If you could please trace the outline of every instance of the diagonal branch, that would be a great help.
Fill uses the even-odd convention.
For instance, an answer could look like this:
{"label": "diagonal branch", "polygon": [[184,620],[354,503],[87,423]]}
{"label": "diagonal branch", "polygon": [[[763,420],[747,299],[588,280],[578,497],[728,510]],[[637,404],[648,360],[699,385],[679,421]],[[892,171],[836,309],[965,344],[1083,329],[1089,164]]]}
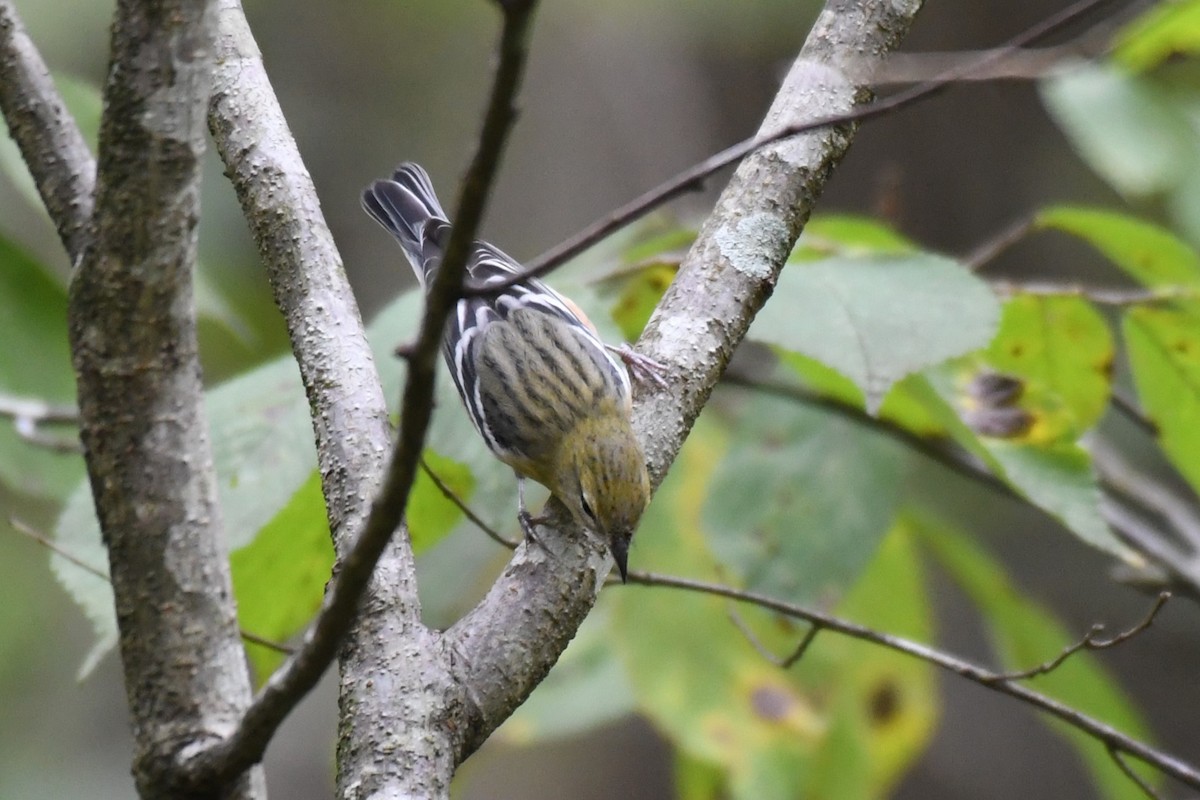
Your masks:
{"label": "diagonal branch", "polygon": [[[655,482],[660,482],[733,351],[767,296],[828,175],[848,145],[852,125],[803,135],[756,151],[742,163],[642,337],[641,352],[667,365],[670,388],[640,399],[634,415]],[[561,507],[551,505],[551,522],[538,531],[538,547],[522,545],[482,602],[445,634],[456,679],[468,695],[456,725],[458,760],[465,758],[519,705],[550,668],[586,616],[612,563],[601,546],[569,526]],[[875,64],[899,43],[921,4],[915,0],[903,2],[832,0],[827,3],[766,118],[760,134],[765,137],[805,119],[830,119],[869,99],[867,91],[846,76],[863,76],[863,52]]]}
{"label": "diagonal branch", "polygon": [[[395,691],[395,695],[380,699],[368,677],[389,674],[400,685],[405,674],[389,661],[397,638],[411,643],[409,669],[440,654],[420,621],[412,568],[412,553],[406,538],[398,542],[372,582],[372,576],[400,521],[414,480],[433,406],[433,381],[444,322],[459,295],[469,251],[503,147],[515,115],[512,103],[526,61],[526,42],[532,18],[533,3],[506,2],[499,65],[479,147],[465,180],[455,225],[442,267],[430,288],[417,342],[409,351],[408,373],[401,405],[401,430],[381,487],[356,538],[341,540],[339,570],[318,616],[300,648],[268,682],[231,735],[196,755],[186,767],[189,784],[200,786],[227,781],[260,759],[279,724],[316,682],[341,647],[343,672],[342,707],[351,710],[343,720],[342,744],[352,744],[351,755],[340,759],[339,793],[368,792],[367,784],[387,783],[387,776],[380,772],[374,739],[394,732],[378,730],[378,715],[369,712],[380,703],[411,703],[432,681]],[[397,756],[394,738],[390,738],[392,767],[401,780],[417,781],[427,777],[413,765],[432,761],[424,751],[407,758]],[[373,613],[355,617],[365,592]],[[233,0],[223,0],[226,15],[240,11]],[[412,740],[423,739],[424,727],[412,725]],[[450,770],[433,770],[432,775],[449,779]],[[226,24],[245,25],[240,17]]]}
{"label": "diagonal branch", "polygon": [[368,499],[373,495],[385,465],[390,443],[386,405],[361,318],[338,251],[322,213],[316,191],[267,76],[258,48],[238,0],[217,0],[218,56],[208,114],[209,127],[265,265],[277,305],[283,314],[311,408],[322,486],[336,547],[342,554],[366,518]]}
{"label": "diagonal branch", "polygon": [[1109,638],[1100,638],[1106,627],[1100,623],[1094,624],[1087,634],[1077,641],[1066,647],[1055,657],[1033,667],[1017,671],[998,674],[993,680],[998,681],[1012,681],[1025,680],[1052,672],[1074,655],[1083,650],[1101,650],[1116,647],[1139,635],[1150,627],[1171,596],[1170,592],[1161,592],[1144,618],[1134,625]]}
{"label": "diagonal branch", "polygon": [[0,109],[19,148],[72,263],[77,263],[89,239],[96,171],[96,163],[74,119],[67,110],[38,51],[29,38],[11,0],[0,0]]}
{"label": "diagonal branch", "polygon": [[[524,270],[504,280],[465,288],[468,294],[494,293],[528,278],[543,276],[619,230],[680,195],[701,188],[703,181],[716,172],[762,149],[799,135],[849,125],[887,115],[920,101],[933,97],[959,81],[986,70],[997,62],[1083,18],[1111,0],[1076,0],[1078,1],[1013,37],[1000,47],[978,54],[975,58],[959,62],[946,71],[920,84],[879,101],[848,110],[813,115],[808,119],[766,129],[700,162],[610,213],[527,263]],[[879,65],[878,53],[872,53],[870,57],[842,58],[840,68],[845,81],[864,88],[871,87]]]}
{"label": "diagonal branch", "polygon": [[[1193,789],[1200,789],[1200,770],[1180,759],[1155,749],[1122,733],[1111,726],[1054,699],[1031,690],[1004,674],[979,666],[926,645],[886,633],[758,593],[740,590],[732,587],[684,578],[630,571],[628,583],[652,587],[666,587],[705,594],[751,604],[789,617],[806,621],[817,628],[864,641],[917,658],[994,691],[1014,698],[1057,718],[1108,747],[1110,751],[1135,757]],[[1164,601],[1160,598],[1144,621],[1113,643],[1122,642],[1144,630]]]}

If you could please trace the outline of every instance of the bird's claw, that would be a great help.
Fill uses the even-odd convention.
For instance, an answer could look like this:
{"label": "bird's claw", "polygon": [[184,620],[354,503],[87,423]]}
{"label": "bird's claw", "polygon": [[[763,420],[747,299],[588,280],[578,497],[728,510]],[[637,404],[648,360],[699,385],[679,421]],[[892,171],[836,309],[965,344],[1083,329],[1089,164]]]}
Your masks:
{"label": "bird's claw", "polygon": [[665,377],[666,365],[652,358],[638,353],[626,343],[618,346],[605,345],[621,359],[628,369],[632,378],[643,385],[652,384],[661,389],[669,388],[669,384]]}

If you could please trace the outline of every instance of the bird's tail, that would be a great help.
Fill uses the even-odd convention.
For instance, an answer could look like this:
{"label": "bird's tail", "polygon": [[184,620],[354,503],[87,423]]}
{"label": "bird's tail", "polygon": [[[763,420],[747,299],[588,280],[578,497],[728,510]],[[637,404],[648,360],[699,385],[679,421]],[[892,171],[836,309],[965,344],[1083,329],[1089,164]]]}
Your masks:
{"label": "bird's tail", "polygon": [[441,260],[445,235],[449,228],[449,222],[439,202],[427,172],[418,164],[406,161],[396,169],[391,179],[377,180],[363,192],[362,203],[367,213],[394,236],[400,244],[423,286],[427,285]]}

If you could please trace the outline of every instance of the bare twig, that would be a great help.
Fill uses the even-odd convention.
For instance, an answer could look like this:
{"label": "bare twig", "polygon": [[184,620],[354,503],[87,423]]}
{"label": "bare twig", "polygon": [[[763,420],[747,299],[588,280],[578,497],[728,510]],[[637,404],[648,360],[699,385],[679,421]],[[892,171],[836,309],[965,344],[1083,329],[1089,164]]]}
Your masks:
{"label": "bare twig", "polygon": [[274,641],[250,632],[244,629],[240,629],[241,638],[247,642],[266,648],[285,655],[290,655],[295,652],[295,648]]}
{"label": "bare twig", "polygon": [[90,238],[89,228],[93,209],[96,169],[95,160],[74,119],[68,111],[38,51],[29,38],[11,0],[0,0],[0,107],[62,242],[72,262],[76,262]]}
{"label": "bare twig", "polygon": [[1200,554],[1200,513],[1192,501],[1173,490],[1169,486],[1140,470],[1104,437],[1094,436],[1090,444],[1093,460],[1105,484],[1112,489],[1131,498],[1144,507],[1155,511],[1165,519],[1194,557]]}
{"label": "bare twig", "polygon": [[1138,405],[1135,399],[1122,387],[1113,385],[1111,395],[1113,404],[1123,415],[1146,433],[1152,436],[1158,436],[1159,432],[1158,426],[1150,419]]}
{"label": "bare twig", "polygon": [[1133,756],[1193,789],[1200,789],[1200,771],[1195,766],[1134,739],[1106,724],[1054,699],[1031,690],[1019,683],[1004,679],[1003,675],[928,646],[767,596],[726,586],[683,578],[630,570],[627,583],[635,585],[670,587],[744,602],[813,624],[819,628],[878,645],[922,660],[999,693],[1012,697],[1056,718],[1091,737],[1116,752]]}
{"label": "bare twig", "polygon": [[732,605],[728,610],[728,615],[735,626],[743,635],[755,650],[766,660],[785,670],[789,668],[802,658],[820,630],[820,626],[813,624],[808,629],[796,648],[786,657],[778,657],[767,648]]}
{"label": "bare twig", "polygon": [[1120,538],[1147,558],[1150,565],[1157,568],[1167,580],[1159,582],[1154,574],[1143,569],[1129,576],[1134,584],[1141,588],[1161,589],[1165,585],[1180,593],[1185,594],[1195,601],[1200,602],[1200,565],[1194,556],[1183,552],[1178,545],[1166,538],[1158,525],[1149,523],[1138,513],[1111,493],[1107,493],[1101,499],[1100,510],[1106,522]]}
{"label": "bare twig", "polygon": [[1159,793],[1143,779],[1139,776],[1127,761],[1123,753],[1113,745],[1106,745],[1106,750],[1117,766],[1150,800],[1161,800]]}
{"label": "bare twig", "polygon": [[1012,223],[993,237],[975,248],[972,252],[961,259],[962,263],[971,271],[978,272],[1001,255],[1026,237],[1033,230],[1034,222],[1033,217],[1026,217]]}
{"label": "bare twig", "polygon": [[64,404],[54,404],[38,399],[15,397],[0,395],[0,416],[12,418],[15,432],[24,440],[32,444],[58,452],[78,454],[81,450],[81,445],[77,437],[67,438],[48,435],[39,430],[42,424],[79,424],[78,408]]}
{"label": "bare twig", "polygon": [[949,439],[935,439],[917,434],[884,418],[870,415],[860,408],[832,397],[819,394],[800,386],[769,380],[757,379],[729,370],[722,378],[722,384],[748,389],[832,412],[850,421],[884,435],[920,453],[933,461],[954,472],[981,484],[1007,497],[1020,499],[1018,494],[1006,483],[991,472],[986,465]]}
{"label": "bare twig", "polygon": [[79,421],[79,412],[77,407],[71,405],[50,403],[39,399],[15,397],[0,394],[0,415],[14,419],[27,419],[39,424],[70,424],[77,425]]}
{"label": "bare twig", "polygon": [[1200,293],[1196,289],[1180,286],[1174,286],[1147,288],[1118,288],[1085,286],[1081,284],[1067,284],[1035,281],[1021,282],[1007,280],[990,281],[990,286],[1000,294],[1009,296],[1017,294],[1057,297],[1080,297],[1100,305],[1125,306],[1158,302],[1171,299],[1194,298]]}
{"label": "bare twig", "polygon": [[765,135],[761,133],[736,144],[693,166],[624,205],[527,263],[525,269],[505,280],[478,286],[464,286],[464,293],[483,295],[494,293],[531,277],[543,276],[613,233],[674,198],[700,188],[705,178],[763,148],[801,134],[864,121],[889,114],[937,94],[976,71],[984,70],[1008,54],[1041,40],[1082,18],[1111,0],[1081,0],[1018,34],[996,49],[984,52],[975,60],[959,65],[935,78],[871,104],[845,112],[791,125]]}
{"label": "bare twig", "polygon": [[471,522],[494,541],[510,550],[514,550],[521,542],[511,540],[501,534],[479,517],[458,495],[452,488],[445,483],[422,457],[420,465],[426,474],[434,483],[446,499],[453,503]]}
{"label": "bare twig", "polygon": [[1161,592],[1145,617],[1135,625],[1108,639],[1098,638],[1105,632],[1105,626],[1101,623],[1094,624],[1086,635],[1076,642],[1068,646],[1056,657],[1041,664],[1025,670],[1001,673],[993,680],[1008,681],[1019,681],[1046,674],[1056,669],[1073,655],[1083,650],[1093,651],[1112,648],[1121,644],[1147,630],[1171,596],[1170,592]]}
{"label": "bare twig", "polygon": [[[43,533],[38,531],[20,519],[10,516],[8,520],[11,526],[18,532],[34,541],[86,572],[106,582],[111,582],[108,573],[90,564],[61,546]],[[292,652],[292,648],[254,634],[243,629],[239,632],[244,640],[286,654]]]}
{"label": "bare twig", "polygon": [[88,573],[107,582],[110,580],[107,572],[83,560],[59,545],[51,539],[22,520],[9,515],[8,521],[15,530],[46,548]]}

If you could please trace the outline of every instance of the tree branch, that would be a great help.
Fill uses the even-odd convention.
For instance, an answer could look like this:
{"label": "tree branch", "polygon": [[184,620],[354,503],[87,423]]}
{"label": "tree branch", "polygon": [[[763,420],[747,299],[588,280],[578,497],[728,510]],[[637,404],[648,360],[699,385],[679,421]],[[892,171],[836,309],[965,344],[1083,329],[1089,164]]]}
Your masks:
{"label": "tree branch", "polygon": [[[110,578],[107,572],[92,565],[58,544],[49,537],[18,518],[10,516],[7,521],[16,531],[61,557],[85,572],[110,584]],[[240,628],[240,636],[244,640],[281,653],[288,654],[292,652],[292,648],[257,635]]]}
{"label": "tree branch", "polygon": [[1072,656],[1083,650],[1093,651],[1113,648],[1128,641],[1148,629],[1172,595],[1168,592],[1161,592],[1153,605],[1142,620],[1133,626],[1107,639],[1099,638],[1105,630],[1105,626],[1101,623],[1094,624],[1087,634],[1077,641],[1066,647],[1054,658],[1030,668],[1000,674],[993,680],[1004,681],[1019,681],[1050,673],[1061,665]]}
{"label": "tree branch", "polygon": [[78,424],[80,418],[76,407],[48,403],[44,400],[0,395],[0,417],[7,417],[12,420],[14,429],[18,436],[29,443],[58,452],[67,453],[81,453],[78,435],[67,438],[61,438],[43,433],[39,427],[44,424]]}
{"label": "tree branch", "polygon": [[[1072,24],[1112,0],[1081,0],[1020,33],[998,48],[984,52],[917,86],[856,109],[815,115],[806,120],[760,130],[757,134],[702,161],[619,208],[527,263],[524,270],[502,281],[494,281],[485,286],[467,286],[464,293],[482,295],[494,293],[531,277],[543,276],[617,231],[684,193],[701,188],[703,181],[716,172],[762,149],[799,135],[853,124],[889,114],[937,94],[974,73],[985,71],[994,63]],[[865,91],[872,85],[881,63],[876,53],[869,56],[841,58],[839,66],[843,80]]]}
{"label": "tree branch", "polygon": [[276,303],[282,313],[310,403],[324,496],[337,552],[343,555],[366,518],[369,498],[375,493],[391,447],[386,404],[359,311],[310,177],[271,86],[239,0],[216,0],[218,55],[208,113],[208,124],[265,266]]}
{"label": "tree branch", "polygon": [[74,119],[67,110],[39,53],[29,38],[11,0],[0,0],[0,109],[19,148],[72,263],[77,263],[89,239],[95,185],[96,163]]}
{"label": "tree branch", "polygon": [[[871,643],[920,659],[991,690],[1014,698],[1059,719],[1096,740],[1115,752],[1133,756],[1193,789],[1200,789],[1200,770],[1184,761],[1131,738],[1112,727],[1054,699],[1031,690],[1000,673],[976,665],[928,646],[767,596],[726,586],[677,577],[631,571],[627,579],[630,584],[681,589],[747,603],[790,617],[806,621],[818,628]],[[1130,632],[1130,636],[1145,629],[1150,622],[1145,621]],[[1161,597],[1147,619],[1152,619],[1163,601]]]}
{"label": "tree branch", "polygon": [[[643,353],[667,365],[670,388],[641,398],[635,410],[635,426],[642,437],[654,481],[659,483],[753,316],[765,300],[830,171],[848,145],[851,126],[815,132],[760,149],[743,162],[652,319],[640,344]],[[612,563],[601,545],[570,526],[560,505],[550,504],[551,521],[538,532],[539,547],[523,545],[482,602],[447,632],[446,640],[456,678],[470,696],[460,724],[456,724],[458,760],[465,758],[520,704],[551,667],[591,607]],[[824,9],[765,120],[760,133],[765,138],[803,119],[833,119],[869,96],[845,77],[847,71],[862,74],[862,53],[877,61],[898,43],[919,8],[919,3],[830,1]]]}
{"label": "tree branch", "polygon": [[[176,779],[187,750],[224,737],[250,700],[250,685],[239,636],[203,401],[191,280],[195,260],[205,109],[211,78],[213,20],[209,4],[174,0],[119,0],[113,29],[112,56],[101,129],[92,244],[85,248],[69,291],[69,334],[79,393],[82,437],[96,508],[108,549],[126,683],[135,738],[134,776],[143,798],[178,797],[186,793]],[[265,789],[257,769],[229,785],[205,787],[226,797],[261,797]]]}
{"label": "tree branch", "polygon": [[[265,685],[231,736],[202,752],[187,766],[192,783],[228,780],[259,759],[281,721],[316,682],[341,647],[343,731],[340,740],[338,791],[341,796],[366,796],[381,787],[409,786],[414,796],[444,793],[453,772],[450,752],[431,747],[432,732],[440,726],[433,719],[410,719],[416,708],[440,717],[437,706],[423,703],[447,677],[435,635],[421,626],[408,539],[394,543],[387,559],[379,562],[402,516],[415,475],[432,409],[433,380],[444,321],[459,296],[469,250],[498,162],[499,154],[515,116],[512,104],[526,60],[526,44],[534,3],[505,3],[499,66],[479,146],[464,183],[457,218],[442,266],[430,289],[417,343],[410,350],[398,440],[380,490],[370,508],[360,534],[351,542],[343,537],[337,574],[318,616],[299,649]],[[379,725],[381,704],[392,718],[406,719],[398,730],[382,730]],[[394,693],[380,698],[373,682],[385,675],[391,680]],[[245,25],[232,0],[225,0],[224,13],[238,12],[230,24]],[[360,598],[370,610],[356,619]],[[243,54],[252,43],[244,38],[238,46]]]}

